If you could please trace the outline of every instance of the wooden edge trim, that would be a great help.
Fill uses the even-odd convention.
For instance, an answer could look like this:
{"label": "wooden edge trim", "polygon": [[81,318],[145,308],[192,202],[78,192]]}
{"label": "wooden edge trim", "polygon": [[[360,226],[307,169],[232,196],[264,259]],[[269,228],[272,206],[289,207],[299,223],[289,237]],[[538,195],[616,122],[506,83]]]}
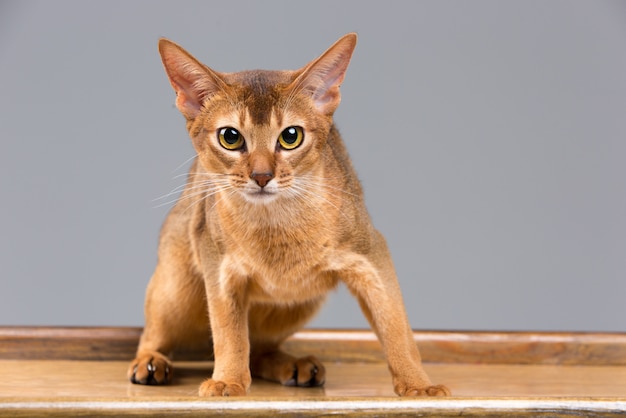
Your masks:
{"label": "wooden edge trim", "polygon": [[[478,332],[468,332],[423,331],[413,333],[425,362],[452,363],[593,365],[626,365],[626,334],[622,333]],[[0,327],[0,359],[103,360],[128,361],[133,358],[142,329],[133,327]],[[284,343],[285,350],[297,356],[313,354],[325,361],[366,362],[384,362],[380,344],[371,331],[345,330],[305,330],[295,334]],[[176,352],[175,360],[194,360],[207,359],[210,351],[207,346],[194,351]]]}
{"label": "wooden edge trim", "polygon": [[0,416],[30,416],[35,414],[59,416],[87,416],[96,414],[100,416],[141,415],[148,413],[161,416],[170,416],[215,413],[225,416],[276,416],[277,413],[301,416],[318,416],[322,413],[346,416],[409,416],[424,415],[449,416],[529,416],[533,417],[542,416],[622,416],[626,406],[626,399],[566,399],[544,398],[506,398],[496,399],[462,398],[431,399],[369,398],[336,399],[328,398],[319,400],[305,399],[230,399],[206,401],[194,398],[171,401],[151,400],[117,401],[97,400],[67,400],[63,401],[35,400],[3,400],[0,404]]}

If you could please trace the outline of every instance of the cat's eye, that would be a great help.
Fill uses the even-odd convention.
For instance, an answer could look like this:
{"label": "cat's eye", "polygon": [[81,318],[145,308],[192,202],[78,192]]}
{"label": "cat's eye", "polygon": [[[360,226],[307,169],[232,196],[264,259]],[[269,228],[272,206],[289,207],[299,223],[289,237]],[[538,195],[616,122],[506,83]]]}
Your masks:
{"label": "cat's eye", "polygon": [[283,148],[287,150],[291,150],[296,148],[302,143],[304,136],[303,128],[296,126],[291,126],[282,131],[278,139],[279,145]]}
{"label": "cat's eye", "polygon": [[230,127],[221,128],[218,132],[218,138],[220,143],[225,149],[230,150],[236,150],[242,148],[244,144],[244,139],[242,135],[235,129]]}

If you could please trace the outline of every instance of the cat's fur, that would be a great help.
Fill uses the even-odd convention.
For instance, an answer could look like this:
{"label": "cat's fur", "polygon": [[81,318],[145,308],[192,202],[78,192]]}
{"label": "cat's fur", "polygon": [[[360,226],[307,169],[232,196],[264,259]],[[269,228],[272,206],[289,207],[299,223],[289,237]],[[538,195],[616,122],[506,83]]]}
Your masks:
{"label": "cat's fur", "polygon": [[[422,367],[419,353],[410,329],[392,261],[383,237],[372,225],[363,202],[362,190],[332,116],[340,101],[339,88],[358,38],[350,33],[305,67],[296,71],[248,71],[236,73],[219,73],[205,66],[173,42],[161,38],[158,47],[169,79],[177,95],[176,106],[186,118],[189,134],[198,155],[190,171],[187,186],[163,225],[156,269],[148,287],[145,306],[146,324],[136,356],[127,373],[133,383],[160,384],[170,381],[174,369],[168,357],[175,348],[210,339],[214,347],[214,374],[199,387],[200,396],[244,395],[249,389],[252,375],[289,385],[316,386],[325,383],[325,368],[314,356],[297,359],[279,349],[281,342],[304,325],[314,315],[332,289],[342,281],[355,296],[381,342],[391,371],[395,392],[401,396],[450,394],[445,386],[433,386]],[[304,137],[300,145],[290,150],[281,145],[282,136],[294,141],[296,129],[286,133],[287,127],[301,127]],[[222,128],[234,128],[240,133],[226,132]]]}

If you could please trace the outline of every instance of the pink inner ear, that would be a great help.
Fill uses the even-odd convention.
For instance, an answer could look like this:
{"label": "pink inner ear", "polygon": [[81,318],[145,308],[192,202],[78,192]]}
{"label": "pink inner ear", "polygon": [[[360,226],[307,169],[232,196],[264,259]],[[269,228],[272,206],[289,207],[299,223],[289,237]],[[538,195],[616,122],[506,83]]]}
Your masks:
{"label": "pink inner ear", "polygon": [[168,43],[160,47],[161,57],[170,82],[177,94],[176,105],[180,112],[187,118],[192,119],[198,115],[205,99],[218,88],[209,70],[178,46],[174,44]]}
{"label": "pink inner ear", "polygon": [[180,112],[186,116],[191,118],[195,118],[199,112],[205,95],[200,89],[200,82],[201,75],[197,69],[182,60],[185,57],[177,56],[170,59],[164,58],[164,64],[171,84],[177,94],[176,105]]}
{"label": "pink inner ear", "polygon": [[339,40],[332,46],[320,57],[311,63],[304,71],[302,75],[304,79],[302,85],[303,90],[310,91],[316,107],[321,113],[330,114],[334,112],[340,101],[340,93],[339,88],[344,78],[353,51],[356,44],[356,38],[351,35],[347,35]]}
{"label": "pink inner ear", "polygon": [[314,99],[315,105],[319,111],[324,113],[333,112],[339,104],[341,97],[340,92],[338,86],[333,86],[323,91],[321,96],[318,91],[314,95]]}
{"label": "pink inner ear", "polygon": [[189,117],[194,118],[200,113],[201,106],[199,98],[190,98],[185,91],[181,89],[177,91],[176,106],[180,112]]}

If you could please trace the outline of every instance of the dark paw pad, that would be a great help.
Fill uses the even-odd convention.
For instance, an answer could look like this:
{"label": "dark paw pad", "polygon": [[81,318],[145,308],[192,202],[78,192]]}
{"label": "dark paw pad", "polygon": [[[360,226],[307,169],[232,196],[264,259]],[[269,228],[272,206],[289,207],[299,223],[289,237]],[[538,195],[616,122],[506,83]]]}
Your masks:
{"label": "dark paw pad", "polygon": [[170,381],[173,374],[173,369],[169,363],[163,359],[152,357],[142,359],[138,359],[134,362],[131,365],[128,372],[129,379],[133,384],[152,385],[159,385],[168,383]]}
{"label": "dark paw pad", "polygon": [[324,385],[325,379],[325,367],[315,357],[311,356],[299,359],[298,359],[294,365],[293,374],[290,379],[283,383],[286,386],[311,387]]}

